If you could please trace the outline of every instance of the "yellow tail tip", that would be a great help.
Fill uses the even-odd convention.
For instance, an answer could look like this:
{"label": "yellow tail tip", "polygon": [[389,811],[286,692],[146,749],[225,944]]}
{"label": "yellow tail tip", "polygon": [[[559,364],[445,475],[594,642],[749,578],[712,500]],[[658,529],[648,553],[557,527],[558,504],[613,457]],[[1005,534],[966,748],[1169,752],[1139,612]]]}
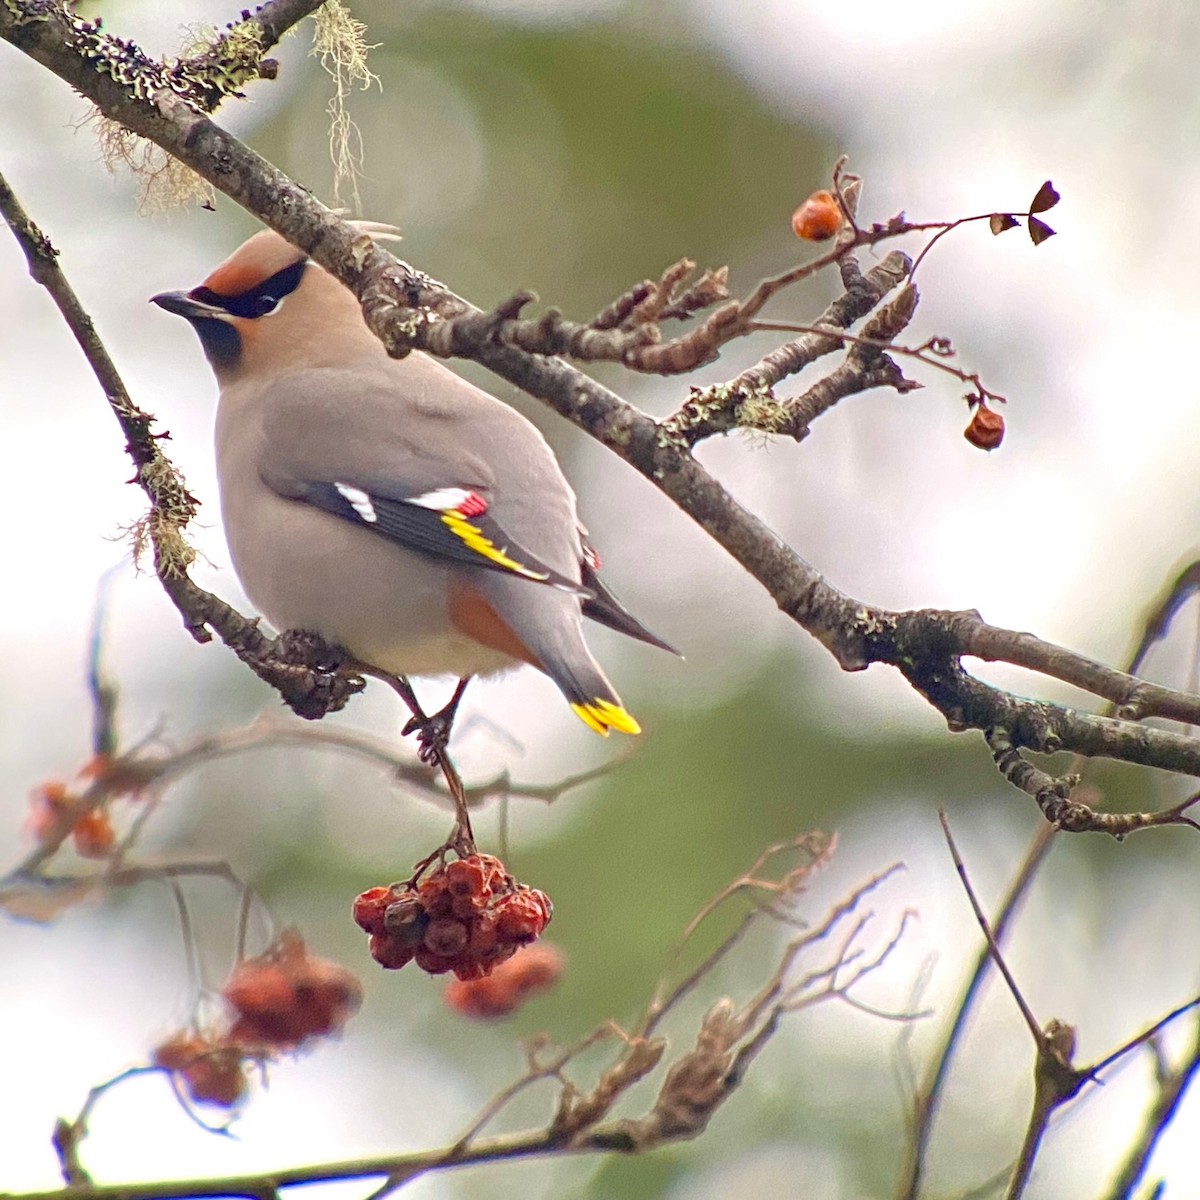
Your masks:
{"label": "yellow tail tip", "polygon": [[641,728],[637,721],[621,706],[605,700],[597,698],[588,703],[572,703],[570,707],[582,721],[597,733],[607,737],[611,728],[632,735],[641,734]]}

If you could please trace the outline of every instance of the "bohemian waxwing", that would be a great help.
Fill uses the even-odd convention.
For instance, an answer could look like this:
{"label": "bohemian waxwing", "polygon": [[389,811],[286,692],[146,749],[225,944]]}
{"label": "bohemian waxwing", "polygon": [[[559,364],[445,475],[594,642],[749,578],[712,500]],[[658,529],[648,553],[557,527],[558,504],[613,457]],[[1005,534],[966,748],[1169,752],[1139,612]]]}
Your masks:
{"label": "bohemian waxwing", "polygon": [[[453,673],[464,679],[528,662],[552,678],[580,718],[598,733],[640,731],[583,641],[584,614],[632,637],[671,650],[626,611],[596,576],[598,564],[576,515],[576,498],[541,433],[524,417],[421,352],[392,360],[365,324],[353,294],[275,232],[262,231],[246,242],[197,288],[153,296],[154,303],[189,320],[217,377],[216,455],[223,522],[233,564],[250,599],[279,630],[310,630],[343,647],[360,662],[395,676]],[[364,231],[382,234],[386,227],[363,224]]]}

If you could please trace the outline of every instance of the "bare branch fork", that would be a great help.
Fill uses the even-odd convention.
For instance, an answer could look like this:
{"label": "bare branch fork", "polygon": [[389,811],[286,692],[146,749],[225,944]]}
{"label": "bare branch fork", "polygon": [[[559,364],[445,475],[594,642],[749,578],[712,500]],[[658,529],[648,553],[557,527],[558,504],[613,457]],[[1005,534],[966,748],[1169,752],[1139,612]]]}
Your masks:
{"label": "bare branch fork", "polygon": [[[780,608],[827,648],[845,670],[861,670],[875,661],[895,666],[956,730],[1000,731],[1015,753],[1069,750],[1200,776],[1200,739],[1139,724],[1151,715],[1200,724],[1200,697],[1153,685],[1026,634],[995,628],[974,612],[888,611],[845,596],[732,497],[689,452],[699,438],[732,426],[724,415],[706,427],[705,396],[694,397],[674,416],[658,422],[564,362],[543,356],[547,348],[591,352],[580,330],[545,318],[542,342],[518,316],[525,296],[490,314],[481,313],[424,274],[395,259],[203,115],[212,93],[181,94],[176,77],[167,85],[123,44],[126,59],[114,66],[86,37],[81,49],[80,21],[54,0],[1,0],[0,35],[79,90],[105,115],[148,138],[307,252],[360,296],[368,323],[396,356],[418,349],[473,359],[552,406],[647,476],[762,584]],[[682,268],[633,289],[591,323],[589,332],[625,338],[620,360],[649,370],[677,369],[659,353],[712,356],[733,328],[750,328],[764,302],[780,288],[834,262],[841,268],[848,295],[817,323],[829,337],[804,334],[726,387],[735,413],[746,410],[746,381],[768,402],[765,427],[803,436],[810,410],[766,395],[785,375],[842,345],[833,330],[872,310],[909,267],[899,255],[861,276],[849,252],[923,227],[896,220],[850,231],[819,258],[765,282],[743,302],[723,303],[697,331],[665,344],[643,330],[721,300],[724,276],[712,272],[681,294]],[[159,571],[196,637],[213,628],[298,711],[313,717],[344,702],[361,681],[346,677],[323,647],[271,643],[252,624],[192,585],[176,562]],[[1014,663],[1087,690],[1119,707],[1111,718],[1021,698],[978,681],[962,668],[963,657]],[[902,390],[909,385],[882,349],[852,343],[843,371],[856,374],[810,404],[812,416],[851,392],[883,383]],[[1164,814],[1098,814],[1071,804],[1047,808],[1047,815],[1071,830],[1099,829],[1118,836],[1151,824],[1191,823],[1178,809]],[[144,484],[155,476],[150,418],[132,407],[125,424]],[[916,291],[908,283],[875,318],[882,326],[866,340],[895,337],[916,307]],[[170,511],[181,525],[191,498],[175,493],[155,498],[151,521]],[[844,205],[853,183],[838,182]],[[317,4],[296,4],[289,12],[311,11]],[[651,369],[646,354],[661,355]]]}
{"label": "bare branch fork", "polygon": [[[79,1163],[78,1145],[95,1102],[130,1071],[92,1089],[75,1121],[60,1121],[56,1137],[70,1181],[61,1189],[19,1195],[0,1193],[0,1200],[157,1200],[187,1197],[275,1197],[294,1185],[342,1179],[383,1179],[374,1195],[382,1197],[423,1174],[448,1167],[519,1159],[536,1155],[642,1151],[700,1135],[717,1110],[741,1084],[754,1061],[788,1014],[834,1000],[859,1005],[853,990],[887,960],[905,929],[906,917],[868,958],[862,942],[871,915],[864,907],[898,868],[888,868],[858,886],[810,928],[803,927],[793,912],[813,873],[825,862],[833,846],[829,838],[811,833],[771,848],[701,916],[707,916],[720,901],[745,892],[759,892],[770,901],[752,908],[735,937],[724,940],[696,969],[650,1005],[632,1034],[607,1024],[563,1051],[539,1043],[529,1050],[526,1072],[492,1098],[456,1141],[437,1150],[296,1167],[236,1177],[107,1185],[93,1184]],[[749,925],[768,921],[806,928],[783,946],[768,980],[740,1006],[729,1000],[717,1001],[699,1020],[692,1043],[671,1056],[658,1027],[739,944]],[[552,1115],[543,1129],[484,1138],[479,1135],[517,1094],[544,1080],[558,1085]],[[666,1061],[666,1067],[655,1097],[640,1117],[613,1117],[613,1108],[634,1086]],[[590,1090],[578,1087],[566,1073],[588,1049],[616,1041],[617,1047]],[[902,1021],[912,1019],[913,1013],[887,1014]],[[824,951],[825,958],[810,968],[806,963]]]}
{"label": "bare branch fork", "polygon": [[[971,883],[944,812],[940,817],[944,834],[956,871],[987,944],[987,951],[1011,993],[1035,1044],[1034,1094],[1025,1137],[1014,1166],[1006,1195],[1009,1200],[1018,1200],[1025,1192],[1040,1147],[1054,1113],[1077,1097],[1089,1083],[1100,1083],[1100,1074],[1143,1045],[1150,1045],[1167,1025],[1200,1006],[1200,996],[1179,1005],[1097,1062],[1081,1067],[1074,1065],[1077,1030],[1055,1017],[1040,1026],[1004,958],[1000,946]],[[1148,1124],[1121,1176],[1135,1184],[1156,1141],[1200,1064],[1200,1057],[1195,1050],[1174,1071],[1161,1062],[1159,1097],[1150,1114],[1152,1123]]]}

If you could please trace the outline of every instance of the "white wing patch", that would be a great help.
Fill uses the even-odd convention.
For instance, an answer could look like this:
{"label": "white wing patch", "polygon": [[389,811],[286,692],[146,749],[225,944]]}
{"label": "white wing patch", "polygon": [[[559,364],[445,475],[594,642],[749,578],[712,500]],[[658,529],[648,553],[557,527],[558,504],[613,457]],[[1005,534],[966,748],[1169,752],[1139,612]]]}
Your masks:
{"label": "white wing patch", "polygon": [[405,502],[438,511],[453,510],[457,509],[471,498],[473,494],[470,490],[459,488],[443,488],[410,498]]}
{"label": "white wing patch", "polygon": [[376,523],[378,519],[377,514],[371,499],[367,492],[351,485],[335,482],[334,486],[337,491],[352,507],[361,520],[367,523]]}

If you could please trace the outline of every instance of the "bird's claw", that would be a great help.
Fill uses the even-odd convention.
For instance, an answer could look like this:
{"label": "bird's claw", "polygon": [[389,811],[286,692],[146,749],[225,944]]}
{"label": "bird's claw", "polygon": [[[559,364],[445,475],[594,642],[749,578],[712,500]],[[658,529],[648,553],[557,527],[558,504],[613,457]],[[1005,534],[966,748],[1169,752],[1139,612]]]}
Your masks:
{"label": "bird's claw", "polygon": [[454,715],[443,710],[431,716],[416,714],[403,726],[402,735],[406,737],[413,733],[417,734],[419,760],[426,765],[437,765],[447,748]]}

